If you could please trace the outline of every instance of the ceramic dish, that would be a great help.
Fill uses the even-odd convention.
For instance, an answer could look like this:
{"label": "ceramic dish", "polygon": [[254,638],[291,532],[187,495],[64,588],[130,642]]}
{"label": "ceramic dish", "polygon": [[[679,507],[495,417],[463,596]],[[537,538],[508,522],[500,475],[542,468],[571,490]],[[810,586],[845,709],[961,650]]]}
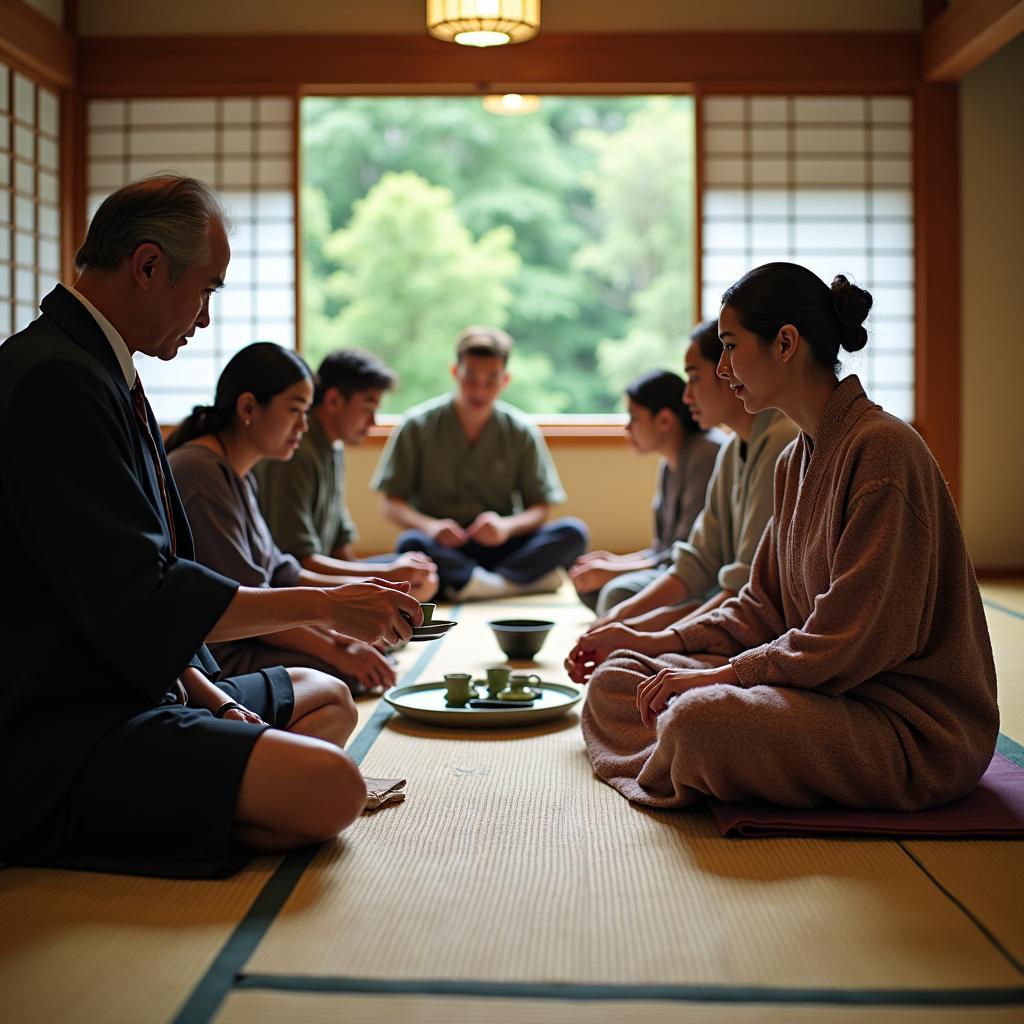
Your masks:
{"label": "ceramic dish", "polygon": [[439,639],[449,630],[458,623],[453,620],[438,620],[424,625],[413,627],[413,634],[409,642],[421,642]]}
{"label": "ceramic dish", "polygon": [[[581,699],[582,693],[571,685],[545,682],[532,684],[532,689],[539,691],[537,698],[530,708],[518,707],[510,701],[508,709],[447,708],[445,695],[446,687],[442,680],[405,686],[394,687],[384,693],[384,699],[398,712],[417,721],[445,728],[487,729],[537,724],[563,715]],[[486,683],[477,680],[476,684],[481,691],[485,690]]]}

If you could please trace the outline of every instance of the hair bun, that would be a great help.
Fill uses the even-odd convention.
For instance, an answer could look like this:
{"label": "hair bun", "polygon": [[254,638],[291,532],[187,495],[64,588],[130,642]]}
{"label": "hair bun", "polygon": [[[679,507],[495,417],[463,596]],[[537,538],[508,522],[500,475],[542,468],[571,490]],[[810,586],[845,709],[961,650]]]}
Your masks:
{"label": "hair bun", "polygon": [[831,286],[831,293],[836,314],[840,323],[839,337],[841,347],[847,351],[854,352],[863,348],[867,342],[867,332],[863,325],[873,305],[873,298],[869,292],[851,283],[843,274],[834,276]]}

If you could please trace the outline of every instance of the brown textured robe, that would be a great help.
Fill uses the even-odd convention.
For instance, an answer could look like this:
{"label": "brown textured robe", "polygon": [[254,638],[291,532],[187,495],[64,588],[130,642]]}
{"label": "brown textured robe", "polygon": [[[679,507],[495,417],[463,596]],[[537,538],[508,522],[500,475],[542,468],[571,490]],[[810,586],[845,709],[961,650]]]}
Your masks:
{"label": "brown textured robe", "polygon": [[[983,607],[953,503],[938,466],[914,430],[867,399],[856,376],[840,383],[824,410],[815,440],[804,433],[778,458],[773,515],[759,546],[748,585],[718,609],[677,629],[681,653],[652,658],[618,651],[593,675],[583,715],[583,732],[596,774],[632,801],[658,807],[680,807],[708,795],[732,801],[760,798],[798,808],[831,800],[850,807],[911,810],[942,804],[970,792],[990,762],[998,731],[995,670]],[[652,730],[643,727],[635,706],[636,684],[663,667],[694,668],[721,664],[730,659],[740,684],[704,686],[675,697]]]}

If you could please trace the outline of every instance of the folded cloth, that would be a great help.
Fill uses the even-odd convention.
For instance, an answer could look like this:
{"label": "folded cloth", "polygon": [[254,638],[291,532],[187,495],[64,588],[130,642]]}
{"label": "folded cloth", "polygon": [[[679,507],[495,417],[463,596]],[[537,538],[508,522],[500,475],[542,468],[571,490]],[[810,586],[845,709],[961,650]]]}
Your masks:
{"label": "folded cloth", "polygon": [[791,809],[763,802],[730,803],[710,799],[708,804],[720,833],[728,837],[750,837],[846,834],[932,838],[1004,837],[1024,835],[1024,769],[997,752],[975,790],[966,797],[940,807],[914,812],[857,810],[833,805],[822,805],[808,809]]}
{"label": "folded cloth", "polygon": [[368,792],[366,804],[364,810],[374,810],[387,803],[395,803],[403,801],[406,795],[404,788],[406,784],[406,779],[393,779],[371,778],[364,778]]}

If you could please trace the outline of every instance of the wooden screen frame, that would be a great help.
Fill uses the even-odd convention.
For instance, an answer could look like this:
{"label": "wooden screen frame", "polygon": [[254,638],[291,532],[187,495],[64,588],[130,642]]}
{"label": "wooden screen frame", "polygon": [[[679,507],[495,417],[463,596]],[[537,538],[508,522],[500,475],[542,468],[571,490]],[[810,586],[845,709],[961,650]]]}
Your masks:
{"label": "wooden screen frame", "polygon": [[[64,107],[64,167],[72,171],[65,187],[63,216],[69,240],[84,232],[86,181],[84,110],[88,99],[117,96],[128,98],[242,94],[291,96],[296,106],[304,95],[477,95],[491,91],[584,94],[689,93],[697,99],[713,94],[909,94],[915,96],[915,230],[916,352],[915,423],[939,461],[956,498],[960,487],[959,160],[956,85],[927,85],[923,64],[924,33],[790,32],[543,33],[527,44],[485,51],[457,47],[422,36],[382,35],[320,36],[210,36],[87,38],[79,40],[71,58],[66,58],[66,33],[54,29],[62,43],[50,49],[62,73],[76,85]],[[597,425],[542,425],[545,434],[573,444],[606,444],[619,428]],[[694,245],[695,295],[700,296],[701,134],[698,130]],[[17,0],[0,0],[0,10],[25,7]],[[301,237],[300,208],[296,196],[296,241]],[[300,179],[300,155],[296,149],[296,184]]]}

